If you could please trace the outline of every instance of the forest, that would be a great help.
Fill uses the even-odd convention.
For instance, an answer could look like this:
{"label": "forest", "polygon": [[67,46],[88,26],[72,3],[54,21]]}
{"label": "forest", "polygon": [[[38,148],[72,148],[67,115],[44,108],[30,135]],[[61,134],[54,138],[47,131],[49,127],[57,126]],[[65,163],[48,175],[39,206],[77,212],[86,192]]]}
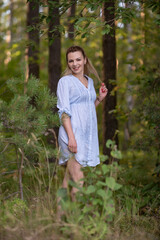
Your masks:
{"label": "forest", "polygon": [[[160,0],[24,0],[0,0],[0,7],[0,152],[0,240],[104,240],[160,240],[160,43]],[[96,69],[102,81],[108,87],[108,95],[96,109],[97,114],[100,157],[100,164],[95,167],[86,167],[82,169],[85,177],[83,188],[70,180],[67,192],[61,186],[65,168],[58,164],[59,154],[59,148],[57,139],[60,122],[57,112],[57,85],[66,67],[66,50],[74,44],[82,47]],[[58,198],[65,214],[59,220],[56,215]],[[68,193],[71,187],[77,187],[76,201],[72,202]],[[91,74],[97,94],[101,83]]]}

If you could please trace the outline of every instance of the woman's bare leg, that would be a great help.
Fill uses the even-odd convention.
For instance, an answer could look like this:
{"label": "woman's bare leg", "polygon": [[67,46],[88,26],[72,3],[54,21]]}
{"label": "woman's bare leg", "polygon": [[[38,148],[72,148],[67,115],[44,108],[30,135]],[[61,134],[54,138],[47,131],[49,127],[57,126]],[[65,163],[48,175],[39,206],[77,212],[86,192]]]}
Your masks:
{"label": "woman's bare leg", "polygon": [[[83,180],[81,180],[84,176],[82,171],[81,170],[81,166],[74,158],[70,158],[72,159],[68,160],[62,185],[62,188],[68,188],[68,183],[71,178],[75,183],[78,183],[81,188],[83,185]],[[57,220],[61,220],[60,219],[64,212],[63,211],[60,204],[60,198],[59,196],[57,203]],[[75,195],[78,190],[77,188],[73,187],[71,191],[71,195],[72,201],[75,201]]]}
{"label": "woman's bare leg", "polygon": [[[73,158],[71,158],[67,163],[67,168],[70,175],[70,176],[74,182],[79,184],[80,187],[84,186],[83,185],[83,180],[82,180],[84,177],[82,169],[81,171],[82,166]],[[71,195],[72,201],[75,201],[75,195],[78,190],[77,188],[73,187],[71,191]]]}
{"label": "woman's bare leg", "polygon": [[[61,217],[64,213],[64,211],[63,211],[60,203],[61,199],[61,197],[58,197],[57,202],[57,220],[60,221]],[[67,189],[68,187],[68,182],[70,178],[70,175],[68,171],[68,168],[66,167],[65,171],[64,180],[63,178],[62,188]]]}
{"label": "woman's bare leg", "polygon": [[68,183],[70,179],[70,175],[67,167],[66,168],[65,173],[62,185],[62,188],[66,188],[67,190],[68,186]]}

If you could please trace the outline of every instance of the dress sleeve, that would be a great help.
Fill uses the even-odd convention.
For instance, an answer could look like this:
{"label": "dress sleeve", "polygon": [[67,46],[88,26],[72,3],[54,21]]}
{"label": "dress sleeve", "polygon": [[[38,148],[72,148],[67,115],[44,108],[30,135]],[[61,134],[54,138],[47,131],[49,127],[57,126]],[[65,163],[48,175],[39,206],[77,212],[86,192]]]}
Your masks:
{"label": "dress sleeve", "polygon": [[61,120],[62,113],[66,113],[70,118],[71,116],[70,106],[69,95],[69,80],[68,82],[66,78],[65,78],[63,78],[59,80],[57,88],[57,99],[58,97],[57,104],[57,105],[58,110],[59,108],[58,113]]}

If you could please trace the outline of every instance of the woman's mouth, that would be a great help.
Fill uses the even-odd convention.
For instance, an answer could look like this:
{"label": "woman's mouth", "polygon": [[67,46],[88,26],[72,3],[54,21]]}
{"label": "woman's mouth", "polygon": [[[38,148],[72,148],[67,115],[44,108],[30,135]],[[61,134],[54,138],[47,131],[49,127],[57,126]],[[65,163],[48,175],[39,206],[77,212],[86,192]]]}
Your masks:
{"label": "woman's mouth", "polygon": [[75,71],[79,70],[79,67],[74,67],[73,70]]}

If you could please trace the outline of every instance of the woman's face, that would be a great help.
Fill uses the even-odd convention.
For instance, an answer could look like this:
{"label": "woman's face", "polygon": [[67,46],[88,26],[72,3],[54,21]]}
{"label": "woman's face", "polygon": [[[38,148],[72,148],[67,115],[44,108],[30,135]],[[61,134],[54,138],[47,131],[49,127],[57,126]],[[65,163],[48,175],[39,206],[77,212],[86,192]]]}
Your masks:
{"label": "woman's face", "polygon": [[72,52],[68,53],[68,57],[67,55],[68,61],[68,66],[72,72],[74,76],[75,75],[80,74],[84,74],[84,66],[86,63],[86,57],[85,59],[81,51],[75,51],[77,52]]}

